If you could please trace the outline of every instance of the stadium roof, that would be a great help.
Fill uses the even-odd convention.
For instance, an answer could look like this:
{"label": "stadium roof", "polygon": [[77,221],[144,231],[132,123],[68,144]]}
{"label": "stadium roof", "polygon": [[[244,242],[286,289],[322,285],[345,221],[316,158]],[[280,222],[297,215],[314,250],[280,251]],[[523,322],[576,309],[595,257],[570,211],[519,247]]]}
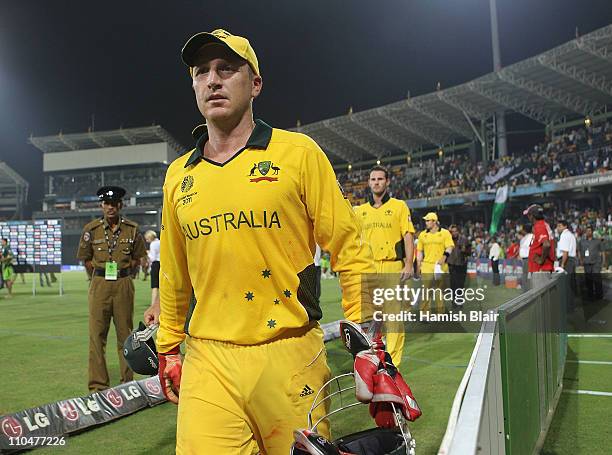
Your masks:
{"label": "stadium roof", "polygon": [[29,186],[28,182],[20,176],[20,175],[4,162],[0,161],[0,188],[13,188],[18,187],[23,188],[27,190]]}
{"label": "stadium roof", "polygon": [[340,161],[353,162],[403,153],[422,148],[438,147],[449,144],[470,141],[477,137],[482,141],[476,123],[485,121],[497,112],[516,112],[544,124],[550,125],[581,116],[590,116],[605,112],[612,99],[612,24],[536,56],[460,85],[360,112],[300,126],[296,129],[310,135],[331,155]]}
{"label": "stadium roof", "polygon": [[154,126],[122,129],[106,131],[100,131],[72,134],[62,134],[61,131],[58,135],[41,137],[30,137],[27,141],[44,153],[63,152],[68,151],[133,145],[166,142],[173,148],[178,156],[186,149],[174,139],[170,133],[160,126],[154,124]]}
{"label": "stadium roof", "polygon": [[14,170],[4,162],[0,161],[0,192],[2,193],[0,199],[0,218],[18,218],[22,217],[24,208],[28,197],[29,186],[28,182],[24,179]]}

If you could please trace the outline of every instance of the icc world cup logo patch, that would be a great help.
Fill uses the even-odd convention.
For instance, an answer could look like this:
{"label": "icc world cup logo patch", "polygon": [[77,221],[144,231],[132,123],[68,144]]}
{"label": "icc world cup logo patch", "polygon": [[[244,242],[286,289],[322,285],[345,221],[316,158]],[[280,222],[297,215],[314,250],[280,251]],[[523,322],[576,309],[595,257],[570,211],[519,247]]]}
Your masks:
{"label": "icc world cup logo patch", "polygon": [[[263,161],[258,163],[254,163],[249,173],[250,181],[256,183],[262,181],[278,181],[278,177],[272,177],[279,175],[280,168],[270,161]],[[268,176],[269,172],[271,176]]]}
{"label": "icc world cup logo patch", "polygon": [[181,190],[182,192],[186,192],[190,190],[193,186],[194,182],[194,177],[190,175],[186,175],[188,176],[185,176],[181,184]]}

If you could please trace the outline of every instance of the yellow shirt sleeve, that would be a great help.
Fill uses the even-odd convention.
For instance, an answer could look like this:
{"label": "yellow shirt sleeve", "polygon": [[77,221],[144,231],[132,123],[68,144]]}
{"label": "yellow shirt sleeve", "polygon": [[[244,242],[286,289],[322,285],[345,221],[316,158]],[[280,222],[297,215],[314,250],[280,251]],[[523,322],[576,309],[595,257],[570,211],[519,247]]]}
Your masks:
{"label": "yellow shirt sleeve", "polygon": [[313,223],[315,240],[324,251],[330,251],[331,267],[340,274],[340,284],[342,291],[342,304],[345,317],[351,321],[362,322],[362,293],[361,278],[362,274],[375,272],[372,253],[369,246],[362,240],[359,222],[348,200],[344,198],[329,160],[315,142],[311,140],[311,144],[304,154],[301,170],[301,191],[308,214]]}
{"label": "yellow shirt sleeve", "polygon": [[423,231],[419,234],[417,244],[417,251],[425,252],[424,251],[424,242],[423,242],[425,231]]}
{"label": "yellow shirt sleeve", "polygon": [[415,230],[411,220],[411,214],[409,209],[407,205],[403,202],[403,206],[400,212],[400,226],[402,238],[407,234],[405,233],[410,233],[414,234]]}
{"label": "yellow shirt sleeve", "polygon": [[160,303],[161,311],[156,342],[158,352],[167,352],[179,345],[185,339],[184,326],[192,291],[192,287],[189,274],[186,252],[185,238],[176,219],[172,197],[172,191],[167,185],[169,179],[167,175],[163,190],[162,228],[160,235]]}

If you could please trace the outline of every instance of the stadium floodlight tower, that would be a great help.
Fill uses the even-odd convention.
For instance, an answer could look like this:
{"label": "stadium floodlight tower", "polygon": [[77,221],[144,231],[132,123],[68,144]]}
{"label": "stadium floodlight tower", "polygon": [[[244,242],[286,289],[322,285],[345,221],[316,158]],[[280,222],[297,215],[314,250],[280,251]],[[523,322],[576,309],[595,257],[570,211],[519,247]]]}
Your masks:
{"label": "stadium floodlight tower", "polygon": [[[491,33],[493,60],[493,67],[495,73],[501,70],[501,55],[500,46],[496,0],[489,0],[490,10]],[[496,130],[497,142],[498,156],[502,157],[507,155],[507,147],[506,128],[504,111],[500,110],[495,114],[497,126]]]}

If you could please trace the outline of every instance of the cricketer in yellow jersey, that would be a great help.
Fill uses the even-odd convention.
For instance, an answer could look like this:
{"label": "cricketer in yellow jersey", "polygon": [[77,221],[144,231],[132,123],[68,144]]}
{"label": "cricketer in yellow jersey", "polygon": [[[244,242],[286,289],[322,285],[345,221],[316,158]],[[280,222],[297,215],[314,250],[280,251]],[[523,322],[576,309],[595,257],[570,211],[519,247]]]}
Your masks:
{"label": "cricketer in yellow jersey", "polygon": [[[372,250],[377,273],[382,274],[387,274],[384,279],[385,287],[393,288],[399,283],[408,279],[413,275],[414,234],[415,230],[411,220],[410,210],[404,202],[389,196],[388,191],[390,181],[387,169],[381,166],[375,166],[370,172],[368,182],[371,193],[367,202],[355,208],[356,214],[360,222],[364,239],[370,246]],[[386,322],[385,326],[387,351],[391,354],[394,365],[399,367],[402,357],[405,340],[404,326],[401,322],[393,323]],[[384,311],[388,313],[400,314],[401,308],[400,302],[394,301],[386,305]]]}
{"label": "cricketer in yellow jersey", "polygon": [[[425,288],[437,288],[442,286],[442,282],[440,273],[448,273],[448,265],[446,262],[454,247],[454,243],[451,233],[447,230],[440,227],[439,221],[436,213],[430,212],[423,217],[425,221],[426,229],[419,234],[417,245],[417,273],[421,275]],[[440,314],[445,311],[444,302],[439,298],[435,298],[433,303]],[[428,311],[431,303],[428,299],[424,299],[420,309]]]}
{"label": "cricketer in yellow jersey", "polygon": [[[260,120],[253,121],[252,101],[261,93],[262,83],[257,57],[248,40],[221,30],[193,35],[184,46],[181,58],[190,68],[197,105],[207,124],[194,129],[195,149],[175,161],[168,167],[164,187],[160,257],[160,325],[156,342],[160,360],[160,381],[167,397],[178,404],[176,452],[180,454],[287,454],[293,441],[292,430],[307,427],[307,415],[317,390],[330,378],[320,325],[321,309],[316,295],[314,257],[316,243],[331,254],[331,264],[339,274],[345,318],[361,323],[361,274],[375,272],[371,252],[361,239],[358,223],[349,202],[343,197],[330,162],[315,142],[305,135],[273,128]],[[178,346],[186,339],[186,353],[183,361]],[[324,422],[317,431],[329,437],[328,425]],[[321,408],[315,419],[326,411]]]}

